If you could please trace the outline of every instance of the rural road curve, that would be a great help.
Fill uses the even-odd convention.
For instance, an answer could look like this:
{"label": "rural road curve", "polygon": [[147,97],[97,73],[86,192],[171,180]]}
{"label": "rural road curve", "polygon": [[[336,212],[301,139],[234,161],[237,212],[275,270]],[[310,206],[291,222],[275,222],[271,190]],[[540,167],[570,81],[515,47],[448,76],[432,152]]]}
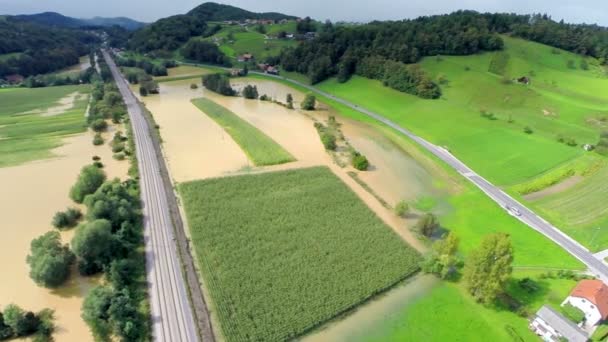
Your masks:
{"label": "rural road curve", "polygon": [[318,94],[325,96],[350,108],[360,112],[400,132],[413,140],[449,165],[474,184],[499,205],[504,208],[517,208],[520,215],[513,215],[519,220],[547,237],[556,243],[587,266],[592,273],[600,278],[605,282],[608,282],[608,266],[599,260],[587,249],[510,196],[476,173],[444,148],[433,144],[416,135],[410,131],[391,121],[381,115],[314,87],[285,77],[250,71],[250,73],[268,76],[286,81],[307,89]]}
{"label": "rural road curve", "polygon": [[104,58],[111,71],[127,107],[133,129],[136,147],[136,152],[140,174],[141,199],[143,204],[145,250],[146,254],[146,271],[151,308],[153,337],[155,341],[180,341],[187,342],[199,340],[194,323],[193,315],[185,285],[180,261],[176,249],[172,222],[167,203],[167,196],[160,173],[159,161],[155,152],[148,127],[140,107],[127,83],[118,70],[114,62],[107,52],[103,50]]}

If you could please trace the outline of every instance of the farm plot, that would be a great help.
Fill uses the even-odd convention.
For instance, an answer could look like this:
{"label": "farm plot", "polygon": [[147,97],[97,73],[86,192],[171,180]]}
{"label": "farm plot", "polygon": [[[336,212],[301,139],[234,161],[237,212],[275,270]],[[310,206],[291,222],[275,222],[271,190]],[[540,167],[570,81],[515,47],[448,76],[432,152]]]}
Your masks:
{"label": "farm plot", "polygon": [[358,199],[354,193],[325,167],[313,168],[197,181],[182,184],[179,189],[184,203],[194,245],[207,286],[226,341],[278,341],[297,337],[417,272],[419,255],[388,228]]}
{"label": "farm plot", "polygon": [[243,150],[246,154],[256,166],[273,165],[295,161],[294,157],[273,140],[258,129],[229,110],[206,98],[192,99],[193,104],[224,128],[226,131]]}

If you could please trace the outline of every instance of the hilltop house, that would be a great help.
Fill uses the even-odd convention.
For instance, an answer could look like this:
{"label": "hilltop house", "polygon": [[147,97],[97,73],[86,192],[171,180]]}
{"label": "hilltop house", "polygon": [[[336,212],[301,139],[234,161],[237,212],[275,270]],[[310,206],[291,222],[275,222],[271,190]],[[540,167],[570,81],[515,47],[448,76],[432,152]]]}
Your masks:
{"label": "hilltop house", "polygon": [[588,334],[578,326],[558,312],[547,306],[543,306],[538,311],[530,324],[530,329],[545,341],[559,341],[566,340],[570,342],[586,342],[589,338]]}
{"label": "hilltop house", "polygon": [[5,77],[6,81],[10,84],[16,85],[14,84],[20,84],[24,81],[24,77],[18,74],[13,74]]}
{"label": "hilltop house", "polygon": [[585,324],[588,326],[593,326],[608,318],[608,287],[600,280],[581,280],[576,286],[562,304],[562,305],[569,304],[581,310],[585,315]]}

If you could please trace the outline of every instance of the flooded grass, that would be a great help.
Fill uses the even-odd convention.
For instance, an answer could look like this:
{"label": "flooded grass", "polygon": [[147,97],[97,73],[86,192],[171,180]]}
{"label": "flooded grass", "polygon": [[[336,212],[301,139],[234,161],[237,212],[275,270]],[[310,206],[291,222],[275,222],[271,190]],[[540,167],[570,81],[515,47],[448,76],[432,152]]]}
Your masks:
{"label": "flooded grass", "polygon": [[235,141],[256,166],[261,166],[281,164],[295,161],[295,158],[278,144],[258,129],[229,110],[222,106],[206,98],[192,100],[193,104],[223,127],[226,131]]}
{"label": "flooded grass", "polygon": [[279,340],[295,337],[406,278],[418,269],[418,254],[389,229],[356,195],[327,168],[321,167],[251,175],[221,178],[182,184],[179,189],[183,199],[193,242],[225,336],[229,340],[255,339],[262,340]]}
{"label": "flooded grass", "polygon": [[[8,92],[0,92],[0,102],[3,106],[0,110],[0,153],[0,167],[16,165],[33,160],[52,157],[51,150],[60,146],[65,136],[86,131],[86,123],[84,119],[84,113],[88,104],[88,95],[73,95],[77,94],[88,94],[89,86],[68,86],[66,87],[53,87],[34,89],[20,89]],[[67,104],[65,98],[72,98],[72,104]],[[53,115],[47,115],[51,109]],[[33,97],[37,101],[31,101]]]}

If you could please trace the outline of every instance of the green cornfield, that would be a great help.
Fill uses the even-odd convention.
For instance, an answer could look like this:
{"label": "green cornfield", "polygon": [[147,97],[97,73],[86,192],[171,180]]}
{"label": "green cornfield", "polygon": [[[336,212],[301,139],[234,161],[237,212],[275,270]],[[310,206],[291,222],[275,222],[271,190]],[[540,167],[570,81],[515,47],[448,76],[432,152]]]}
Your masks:
{"label": "green cornfield", "polygon": [[296,337],[313,329],[415,273],[418,269],[419,255],[378,218],[353,192],[326,167],[304,169],[212,179],[181,184],[179,190],[183,200],[194,246],[206,286],[211,296],[212,308],[219,320],[223,334],[227,341],[281,341]]}

